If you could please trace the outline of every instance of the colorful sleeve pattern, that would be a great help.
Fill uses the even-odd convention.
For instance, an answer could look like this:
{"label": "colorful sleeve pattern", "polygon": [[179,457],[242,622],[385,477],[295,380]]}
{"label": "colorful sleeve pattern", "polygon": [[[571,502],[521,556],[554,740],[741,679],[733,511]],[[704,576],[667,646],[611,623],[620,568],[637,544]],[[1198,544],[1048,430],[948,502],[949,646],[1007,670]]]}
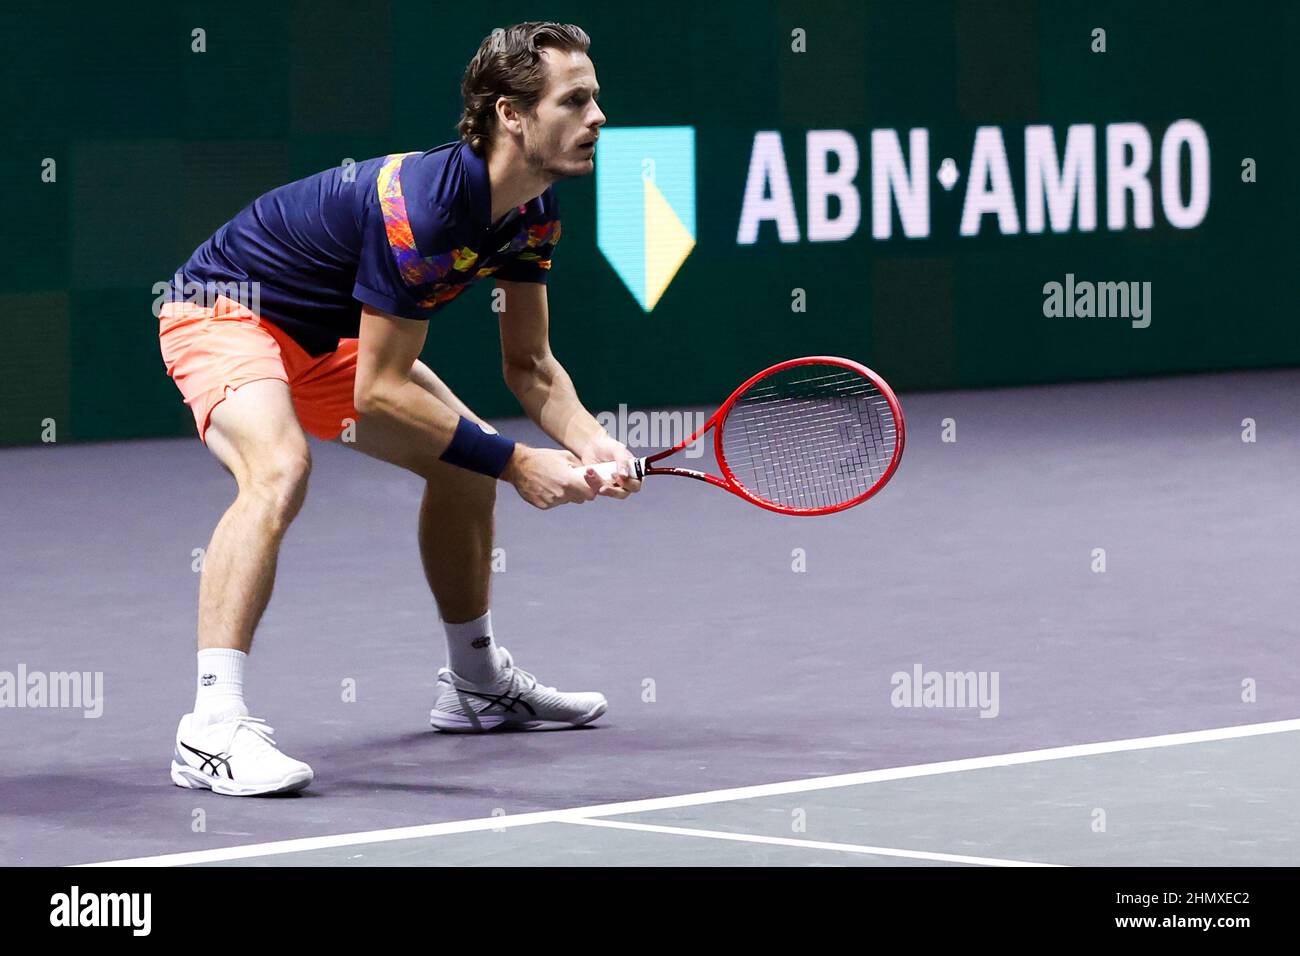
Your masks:
{"label": "colorful sleeve pattern", "polygon": [[401,185],[400,166],[411,153],[389,155],[378,173],[377,189],[387,237],[399,274],[408,287],[434,285],[430,295],[419,303],[421,307],[429,308],[453,298],[466,288],[463,284],[443,285],[449,271],[466,272],[472,268],[479,255],[472,249],[464,247],[429,257],[421,256],[411,226]]}
{"label": "colorful sleeve pattern", "polygon": [[[419,295],[419,308],[432,308],[453,299],[466,289],[474,279],[488,276],[512,262],[526,263],[535,269],[550,270],[550,253],[560,238],[561,228],[559,219],[529,226],[515,235],[508,246],[493,254],[478,269],[479,252],[467,246],[431,256],[423,256],[417,247],[401,185],[401,165],[411,153],[388,155],[377,176],[377,191],[387,239],[399,275],[412,294]],[[505,263],[498,261],[498,256],[505,256]]]}

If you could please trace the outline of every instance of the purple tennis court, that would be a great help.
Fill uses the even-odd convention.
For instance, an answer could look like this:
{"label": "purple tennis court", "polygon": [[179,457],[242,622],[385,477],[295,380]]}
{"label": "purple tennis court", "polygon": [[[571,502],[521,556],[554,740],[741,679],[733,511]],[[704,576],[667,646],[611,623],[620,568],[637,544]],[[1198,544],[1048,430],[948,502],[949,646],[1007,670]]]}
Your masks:
{"label": "purple tennis court", "polygon": [[[605,693],[609,713],[588,728],[461,737],[432,732],[427,721],[443,651],[438,619],[418,564],[414,525],[422,482],[336,445],[316,442],[309,500],[285,541],[274,598],[259,634],[249,692],[282,741],[316,768],[316,781],[302,794],[241,800],[173,787],[167,777],[176,717],[188,707],[198,557],[234,486],[192,438],[0,450],[4,508],[3,633],[10,694],[0,776],[0,861],[15,866],[106,862],[421,865],[528,863],[627,865],[740,864],[843,865],[1300,864],[1296,714],[1300,713],[1300,601],[1297,574],[1300,372],[1279,370],[997,390],[900,393],[908,424],[908,448],[894,481],[863,507],[821,518],[779,517],[686,479],[651,477],[635,499],[538,512],[507,489],[498,498],[493,588],[497,641],[550,680]],[[500,423],[529,441],[523,421]]]}

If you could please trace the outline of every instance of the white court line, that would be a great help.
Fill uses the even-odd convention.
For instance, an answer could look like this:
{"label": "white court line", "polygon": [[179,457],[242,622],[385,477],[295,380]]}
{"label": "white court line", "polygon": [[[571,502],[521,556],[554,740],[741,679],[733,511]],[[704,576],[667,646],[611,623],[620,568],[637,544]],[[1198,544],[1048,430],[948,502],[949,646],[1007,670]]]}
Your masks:
{"label": "white court line", "polygon": [[1300,719],[1271,722],[987,756],[728,789],[583,807],[354,833],[302,838],[266,843],[82,864],[88,866],[169,866],[239,860],[280,854],[445,835],[451,834],[677,808],[968,771],[1098,755],[1300,731]]}
{"label": "white court line", "polygon": [[750,834],[595,819],[570,819],[563,822],[575,825],[650,832],[654,833],[814,849],[921,860],[989,866],[1016,867],[1056,867],[1056,864],[910,850]]}

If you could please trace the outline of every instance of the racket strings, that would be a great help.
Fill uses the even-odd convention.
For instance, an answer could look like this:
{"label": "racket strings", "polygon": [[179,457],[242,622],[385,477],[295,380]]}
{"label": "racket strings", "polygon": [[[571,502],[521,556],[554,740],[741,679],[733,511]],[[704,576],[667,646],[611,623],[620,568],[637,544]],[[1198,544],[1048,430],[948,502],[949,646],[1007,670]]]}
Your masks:
{"label": "racket strings", "polygon": [[796,508],[834,507],[864,494],[886,475],[897,445],[897,428],[890,403],[873,382],[853,369],[815,364],[786,368],[754,383],[731,407],[723,424],[722,453],[734,478],[753,494],[775,504]]}

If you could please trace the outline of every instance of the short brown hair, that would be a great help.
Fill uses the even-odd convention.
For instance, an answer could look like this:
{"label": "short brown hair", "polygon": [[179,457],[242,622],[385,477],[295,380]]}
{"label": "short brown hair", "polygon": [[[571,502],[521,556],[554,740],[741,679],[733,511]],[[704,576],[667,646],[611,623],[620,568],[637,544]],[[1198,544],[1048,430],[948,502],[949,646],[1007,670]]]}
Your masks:
{"label": "short brown hair", "polygon": [[590,45],[589,35],[576,25],[537,21],[529,21],[493,31],[485,38],[466,68],[461,85],[464,106],[458,129],[461,139],[480,155],[484,154],[496,128],[495,104],[500,97],[506,97],[523,114],[533,113],[546,85],[546,69],[540,51],[549,48],[565,52],[587,52]]}

